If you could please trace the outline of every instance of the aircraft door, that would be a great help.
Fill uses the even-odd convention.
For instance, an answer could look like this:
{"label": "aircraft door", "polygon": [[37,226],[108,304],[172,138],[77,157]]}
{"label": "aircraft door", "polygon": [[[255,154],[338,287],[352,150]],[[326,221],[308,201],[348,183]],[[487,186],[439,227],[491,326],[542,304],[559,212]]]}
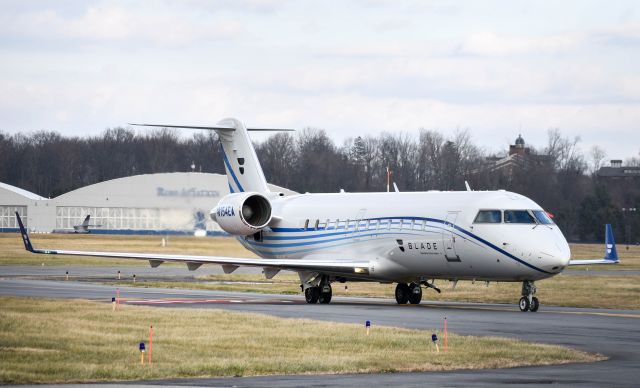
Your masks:
{"label": "aircraft door", "polygon": [[456,251],[456,235],[452,232],[454,232],[454,226],[459,212],[455,211],[449,211],[445,219],[443,233],[442,235],[443,239],[444,253],[445,259],[449,262],[461,262],[460,258]]}

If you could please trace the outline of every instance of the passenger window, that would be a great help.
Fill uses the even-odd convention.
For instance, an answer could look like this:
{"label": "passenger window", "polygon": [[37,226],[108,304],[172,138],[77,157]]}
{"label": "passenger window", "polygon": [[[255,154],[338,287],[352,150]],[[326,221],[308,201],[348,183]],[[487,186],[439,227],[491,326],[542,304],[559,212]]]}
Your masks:
{"label": "passenger window", "polygon": [[535,224],[534,219],[528,211],[524,210],[505,210],[504,213],[505,223]]}
{"label": "passenger window", "polygon": [[500,210],[480,210],[475,218],[474,223],[502,223],[502,215]]}
{"label": "passenger window", "polygon": [[549,217],[548,213],[542,210],[533,210],[534,215],[540,224],[546,225],[554,223],[552,219]]}

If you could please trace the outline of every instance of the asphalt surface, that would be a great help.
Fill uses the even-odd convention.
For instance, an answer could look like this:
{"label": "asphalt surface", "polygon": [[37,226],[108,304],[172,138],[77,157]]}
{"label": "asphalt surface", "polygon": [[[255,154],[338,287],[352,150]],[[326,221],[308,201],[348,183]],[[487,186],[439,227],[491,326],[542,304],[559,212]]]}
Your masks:
{"label": "asphalt surface", "polygon": [[[549,307],[543,304],[538,313],[521,313],[515,304],[519,295],[514,295],[514,305],[424,302],[418,306],[397,306],[394,301],[383,299],[337,297],[328,305],[306,305],[302,296],[269,295],[232,292],[118,287],[125,303],[192,308],[220,308],[261,313],[279,316],[364,324],[369,319],[374,327],[383,325],[421,329],[428,335],[435,329],[440,329],[446,316],[449,330],[459,334],[490,335],[518,338],[530,341],[557,344],[606,355],[611,359],[603,362],[585,364],[467,371],[355,375],[284,376],[149,381],[129,384],[188,386],[275,386],[296,387],[385,385],[406,386],[457,386],[538,385],[556,384],[575,386],[637,386],[640,379],[640,311]],[[24,273],[27,277],[19,276],[20,268],[2,267],[0,271],[0,295],[65,298],[81,298],[110,302],[115,293],[115,287],[84,282],[41,280],[34,273]],[[118,272],[110,268],[109,273]],[[89,273],[94,269],[85,268]]]}

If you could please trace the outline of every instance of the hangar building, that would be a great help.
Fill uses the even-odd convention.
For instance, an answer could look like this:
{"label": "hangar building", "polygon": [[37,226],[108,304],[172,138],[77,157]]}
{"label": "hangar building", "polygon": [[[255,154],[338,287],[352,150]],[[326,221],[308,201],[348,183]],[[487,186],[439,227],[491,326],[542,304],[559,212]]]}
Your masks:
{"label": "hangar building", "polygon": [[[16,187],[0,183],[0,231],[17,231],[17,225],[14,213],[18,212],[30,231],[47,233],[56,230],[72,230],[74,225],[80,225],[86,216],[91,214],[92,233],[130,234],[166,234],[187,233],[192,234],[196,231],[209,234],[223,233],[220,227],[209,218],[209,212],[223,196],[230,193],[226,175],[189,172],[191,173],[166,173],[139,175],[111,180],[83,187],[51,199],[47,199]],[[271,190],[289,195],[295,192],[273,185],[268,185]]]}

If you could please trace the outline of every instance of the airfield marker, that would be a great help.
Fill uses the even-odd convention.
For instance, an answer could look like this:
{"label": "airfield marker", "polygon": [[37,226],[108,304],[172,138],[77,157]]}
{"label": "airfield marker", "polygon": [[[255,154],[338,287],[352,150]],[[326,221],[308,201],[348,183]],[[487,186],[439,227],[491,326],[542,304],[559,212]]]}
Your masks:
{"label": "airfield marker", "polygon": [[135,284],[136,280],[136,276],[137,275],[133,274],[133,281]]}
{"label": "airfield marker", "polygon": [[437,343],[438,339],[436,333],[433,333],[432,336],[432,342],[435,344],[436,350],[439,354],[439,348]]}
{"label": "airfield marker", "polygon": [[69,273],[70,272],[66,271],[66,279],[68,282],[69,278]]}
{"label": "airfield marker", "polygon": [[115,311],[116,309],[116,298],[114,297],[112,297],[112,311]]}
{"label": "airfield marker", "polygon": [[118,270],[118,280],[121,280],[121,272],[122,271]]}
{"label": "airfield marker", "polygon": [[149,332],[149,344],[148,361],[148,365],[151,366],[152,358],[152,341],[153,331],[153,327],[151,324]]}
{"label": "airfield marker", "polygon": [[366,332],[367,337],[370,333],[370,328],[371,324],[370,320],[368,320],[365,322]]}
{"label": "airfield marker", "polygon": [[444,352],[446,353],[448,349],[448,340],[447,323],[447,319],[445,316],[444,321]]}
{"label": "airfield marker", "polygon": [[139,349],[141,357],[141,365],[144,365],[144,360],[145,346],[144,342],[140,342],[139,347]]}

